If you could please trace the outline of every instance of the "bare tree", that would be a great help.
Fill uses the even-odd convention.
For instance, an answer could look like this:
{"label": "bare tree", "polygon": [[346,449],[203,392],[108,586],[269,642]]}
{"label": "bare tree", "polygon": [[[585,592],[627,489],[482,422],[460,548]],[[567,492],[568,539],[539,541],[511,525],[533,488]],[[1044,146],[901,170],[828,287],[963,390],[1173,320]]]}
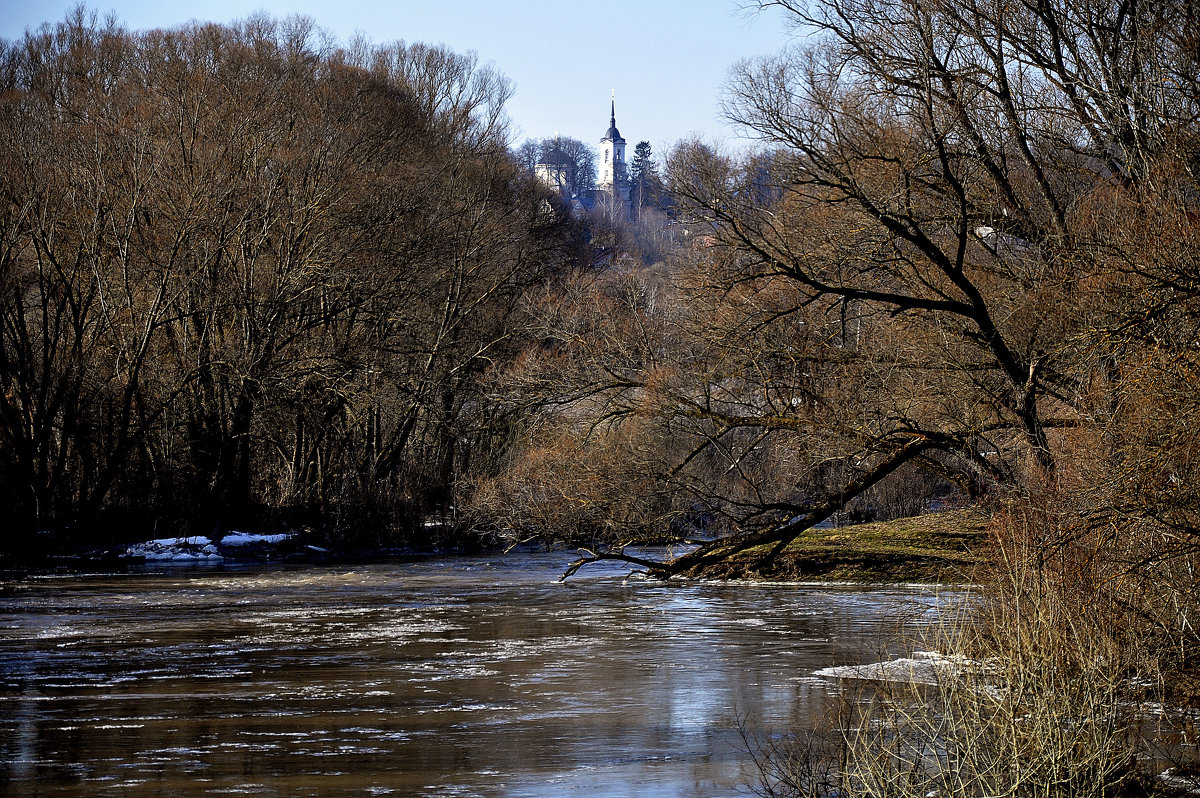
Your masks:
{"label": "bare tree", "polygon": [[518,146],[514,152],[514,158],[520,167],[530,174],[534,174],[535,168],[539,161],[539,157],[541,149],[540,143],[534,139],[526,139]]}
{"label": "bare tree", "polygon": [[[727,115],[769,148],[766,158],[734,159],[697,144],[683,145],[670,164],[671,186],[693,236],[708,243],[714,282],[754,307],[735,322],[758,337],[775,329],[829,330],[831,338],[794,337],[788,348],[806,376],[820,374],[807,399],[771,368],[691,371],[658,402],[663,411],[708,428],[697,452],[724,448],[731,467],[745,468],[775,438],[790,434],[839,468],[792,497],[757,496],[750,503],[779,519],[666,564],[624,558],[657,574],[678,573],[763,543],[768,557],[798,534],[905,467],[918,466],[961,482],[1016,486],[1063,478],[1062,453],[1080,439],[1089,411],[1080,398],[1095,373],[1080,365],[1096,321],[1087,308],[1107,264],[1082,240],[1075,211],[1111,183],[1139,187],[1195,128],[1195,80],[1184,75],[1188,11],[1180,7],[1054,3],[1029,7],[969,0],[923,3],[831,0],[814,4],[772,2],[812,35],[808,46],[736,67],[726,102]],[[618,552],[596,552],[580,561],[623,556]],[[752,355],[715,363],[755,363]],[[729,446],[744,431],[749,443]],[[752,389],[745,375],[762,375]]]}
{"label": "bare tree", "polygon": [[566,171],[566,185],[571,196],[580,196],[594,188],[596,177],[596,156],[593,148],[579,140],[569,137],[558,136],[541,140],[539,147],[539,161],[543,162],[552,159],[561,161]]}

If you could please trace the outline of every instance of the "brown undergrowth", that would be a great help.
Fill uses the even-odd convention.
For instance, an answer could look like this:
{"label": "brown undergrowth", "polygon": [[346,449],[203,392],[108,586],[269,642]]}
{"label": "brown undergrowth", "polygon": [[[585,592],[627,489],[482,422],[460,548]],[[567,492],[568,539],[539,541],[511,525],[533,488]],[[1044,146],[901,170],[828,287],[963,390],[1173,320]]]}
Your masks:
{"label": "brown undergrowth", "polygon": [[[747,735],[757,768],[752,775],[758,793],[771,798],[816,798],[837,795],[913,798],[920,796],[1091,796],[1105,798],[1196,795],[1195,713],[1187,709],[1192,657],[1180,620],[1172,632],[1165,610],[1153,614],[1144,594],[1145,563],[1131,563],[1124,554],[1131,542],[1100,533],[1072,503],[1072,494],[1051,488],[999,507],[986,525],[992,544],[974,570],[983,585],[959,612],[948,612],[923,636],[910,641],[914,649],[933,651],[939,665],[909,679],[897,678],[894,670],[878,681],[862,678],[843,680],[837,708],[822,726],[772,738]],[[1178,593],[1173,604],[1186,616],[1185,595]]]}

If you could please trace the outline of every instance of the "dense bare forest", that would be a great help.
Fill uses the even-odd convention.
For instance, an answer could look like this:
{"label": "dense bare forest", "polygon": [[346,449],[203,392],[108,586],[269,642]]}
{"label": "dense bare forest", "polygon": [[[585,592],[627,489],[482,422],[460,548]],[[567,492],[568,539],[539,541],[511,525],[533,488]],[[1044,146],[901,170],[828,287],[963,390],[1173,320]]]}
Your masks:
{"label": "dense bare forest", "polygon": [[[302,18],[135,33],[83,10],[3,47],[4,193],[0,282],[0,480],[14,513],[5,548],[20,549],[45,530],[100,542],[112,533],[198,531],[239,526],[310,528],[328,540],[417,541],[430,518],[512,539],[535,535],[615,542],[629,537],[741,531],[738,546],[775,545],[826,519],[888,518],[975,500],[1070,510],[1070,533],[1187,544],[1196,521],[1194,445],[1197,285],[1195,262],[1196,18],[1187,5],[1003,7],[856,3],[776,4],[805,32],[804,47],[734,69],[725,109],[761,146],[736,157],[687,141],[671,154],[653,205],[628,224],[574,217],[529,175],[528,153],[511,152],[502,108],[511,88],[499,73],[439,47],[334,43]],[[712,545],[668,570],[687,570],[715,551]]]}
{"label": "dense bare forest", "polygon": [[407,540],[426,518],[450,513],[457,479],[505,444],[509,421],[485,389],[488,374],[521,346],[512,332],[522,293],[574,264],[580,253],[576,226],[516,167],[506,150],[502,109],[510,87],[502,77],[464,56],[425,45],[334,48],[307,21],[252,18],[235,26],[195,25],[174,30],[134,33],[79,9],[66,20],[2,47],[3,199],[0,224],[0,481],[9,515],[3,547],[29,547],[39,531],[99,544],[117,535],[204,532],[235,526],[312,527],[328,539]]}

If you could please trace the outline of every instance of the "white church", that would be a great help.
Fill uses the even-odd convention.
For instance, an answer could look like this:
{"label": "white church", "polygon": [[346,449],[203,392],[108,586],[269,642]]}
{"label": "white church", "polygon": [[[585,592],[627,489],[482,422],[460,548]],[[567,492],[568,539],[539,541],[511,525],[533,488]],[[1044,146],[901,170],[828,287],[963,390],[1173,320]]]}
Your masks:
{"label": "white church", "polygon": [[571,160],[556,147],[550,150],[535,167],[535,175],[545,184],[571,199],[574,207],[577,202],[580,210],[586,211],[598,207],[607,209],[615,215],[627,219],[631,213],[630,196],[630,183],[625,154],[626,141],[621,135],[615,123],[615,95],[611,102],[609,127],[600,141],[600,160],[598,166],[599,177],[594,190],[572,197],[569,174]]}

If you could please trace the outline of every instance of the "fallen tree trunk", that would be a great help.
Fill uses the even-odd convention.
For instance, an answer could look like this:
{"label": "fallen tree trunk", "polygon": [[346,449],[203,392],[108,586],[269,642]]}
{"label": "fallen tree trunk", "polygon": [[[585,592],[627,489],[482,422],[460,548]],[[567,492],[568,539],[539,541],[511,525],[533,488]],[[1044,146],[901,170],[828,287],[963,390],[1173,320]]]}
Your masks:
{"label": "fallen tree trunk", "polygon": [[787,520],[757,532],[723,538],[705,543],[698,548],[679,557],[661,561],[652,560],[624,553],[629,543],[607,549],[581,549],[581,556],[570,564],[559,581],[566,580],[584,566],[601,561],[620,561],[637,567],[647,576],[664,579],[680,576],[695,576],[710,566],[754,547],[771,546],[761,559],[764,563],[775,557],[801,534],[831,517],[849,500],[870,489],[905,464],[917,458],[936,446],[926,435],[912,435],[909,439],[892,450],[880,461],[858,475],[839,490],[809,505],[800,508]]}

